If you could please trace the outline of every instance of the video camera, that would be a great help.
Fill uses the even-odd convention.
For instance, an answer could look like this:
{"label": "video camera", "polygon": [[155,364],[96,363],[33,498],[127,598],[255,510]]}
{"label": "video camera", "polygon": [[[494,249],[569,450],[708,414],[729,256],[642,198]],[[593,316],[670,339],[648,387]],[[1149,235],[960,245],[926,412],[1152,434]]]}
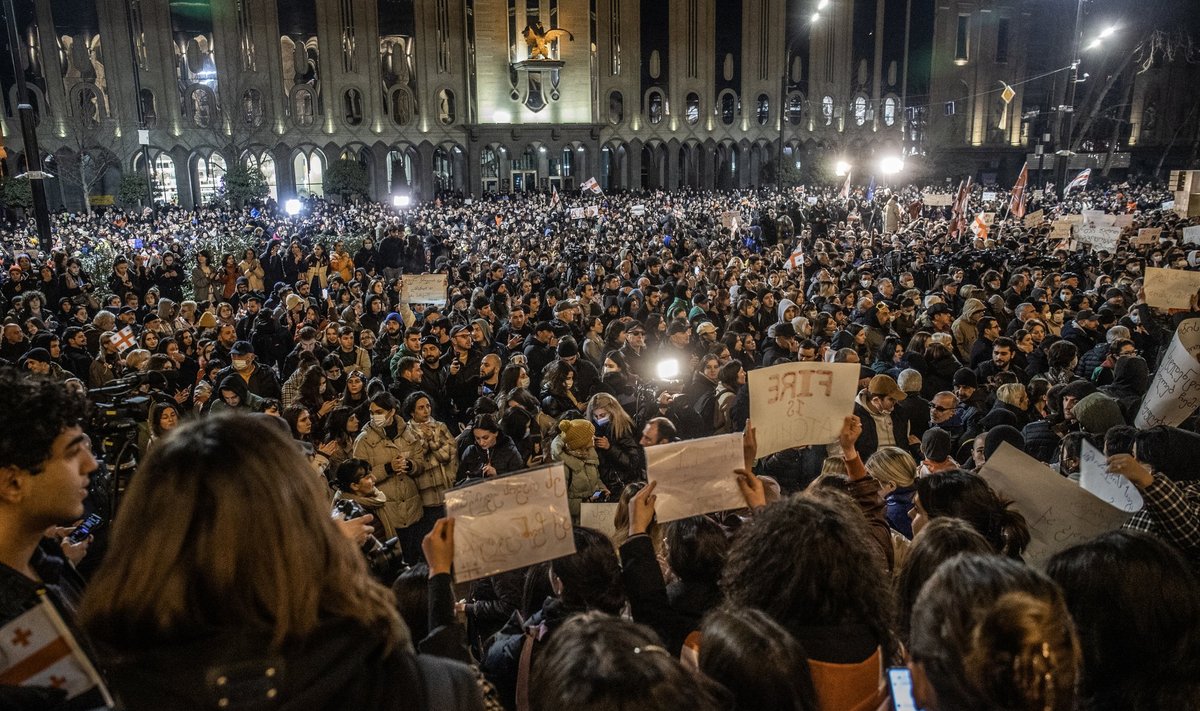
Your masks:
{"label": "video camera", "polygon": [[[369,569],[376,578],[389,584],[404,567],[403,555],[399,545],[399,538],[395,537],[382,542],[373,535],[369,535],[361,548],[367,560]],[[350,499],[342,498],[334,502],[332,512],[334,516],[341,514],[344,520],[359,518],[368,514],[365,508],[357,502]]]}

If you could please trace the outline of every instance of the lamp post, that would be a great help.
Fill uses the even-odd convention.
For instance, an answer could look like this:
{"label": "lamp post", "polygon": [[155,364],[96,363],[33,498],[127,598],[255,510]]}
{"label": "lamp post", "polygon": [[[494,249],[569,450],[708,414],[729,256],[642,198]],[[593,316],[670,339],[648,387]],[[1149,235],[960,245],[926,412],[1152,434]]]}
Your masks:
{"label": "lamp post", "polygon": [[1065,127],[1059,134],[1056,168],[1055,172],[1057,187],[1061,197],[1065,197],[1065,189],[1069,158],[1071,154],[1071,135],[1073,131],[1074,105],[1076,86],[1078,82],[1079,48],[1084,0],[1077,0],[1076,15],[1072,35],[1070,72],[1066,89],[1065,104],[1060,107],[1060,124],[1065,120]]}
{"label": "lamp post", "polygon": [[44,183],[44,172],[34,123],[33,110],[28,100],[28,94],[17,29],[13,0],[4,0],[4,11],[10,55],[15,75],[18,110],[22,133],[26,163],[26,174],[30,181],[35,218],[40,248],[47,250],[51,248],[51,229]]}

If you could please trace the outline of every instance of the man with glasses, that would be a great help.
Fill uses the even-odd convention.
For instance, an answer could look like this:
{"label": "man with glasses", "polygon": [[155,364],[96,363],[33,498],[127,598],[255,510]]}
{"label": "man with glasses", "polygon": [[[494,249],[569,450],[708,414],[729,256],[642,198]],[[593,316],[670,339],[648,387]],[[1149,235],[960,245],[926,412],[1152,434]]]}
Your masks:
{"label": "man with glasses", "polygon": [[629,371],[640,378],[646,378],[648,374],[645,370],[647,366],[646,359],[646,331],[644,325],[637,321],[632,321],[628,330],[626,343],[617,351],[624,359]]}

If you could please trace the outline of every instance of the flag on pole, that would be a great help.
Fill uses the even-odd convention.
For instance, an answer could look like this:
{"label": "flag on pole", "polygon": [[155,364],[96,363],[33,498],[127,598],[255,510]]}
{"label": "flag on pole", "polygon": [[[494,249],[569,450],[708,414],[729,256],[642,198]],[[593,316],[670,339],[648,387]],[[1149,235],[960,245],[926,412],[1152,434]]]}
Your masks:
{"label": "flag on pole", "polygon": [[602,194],[602,190],[597,181],[594,177],[591,177],[581,185],[581,190],[588,191],[598,195]]}
{"label": "flag on pole", "polygon": [[550,204],[552,211],[562,211],[562,205],[560,196],[557,191],[556,186],[552,186],[552,194]]}
{"label": "flag on pole", "polygon": [[951,235],[956,237],[965,235],[966,225],[966,216],[970,198],[970,188],[972,180],[969,176],[966,181],[961,183],[954,203],[951,230]]}
{"label": "flag on pole", "polygon": [[1023,219],[1026,213],[1025,194],[1028,178],[1028,166],[1027,162],[1023,167],[1017,180],[1012,189],[1010,198],[1009,211],[1009,215],[1019,219]]}
{"label": "flag on pole", "polygon": [[874,197],[876,184],[875,178],[872,174],[869,184],[866,195],[866,201],[869,202],[873,201]]}
{"label": "flag on pole", "polygon": [[845,181],[838,195],[839,199],[848,199],[850,195],[851,174],[848,170]]}
{"label": "flag on pole", "polygon": [[796,269],[803,268],[803,247],[802,243],[798,243],[796,247],[787,260],[785,264],[786,270],[790,272]]}
{"label": "flag on pole", "polygon": [[131,326],[126,326],[117,333],[113,343],[117,348],[119,352],[123,352],[136,346],[136,339]]}
{"label": "flag on pole", "polygon": [[986,240],[988,236],[988,226],[982,213],[977,214],[971,226],[972,231],[976,237],[981,240]]}
{"label": "flag on pole", "polygon": [[1085,169],[1069,182],[1065,188],[1063,193],[1064,197],[1076,188],[1085,189],[1090,177],[1090,168]]}
{"label": "flag on pole", "polygon": [[15,686],[43,687],[66,690],[68,700],[96,687],[107,706],[114,703],[96,670],[66,626],[58,612],[43,593],[37,605],[0,628],[0,685]]}

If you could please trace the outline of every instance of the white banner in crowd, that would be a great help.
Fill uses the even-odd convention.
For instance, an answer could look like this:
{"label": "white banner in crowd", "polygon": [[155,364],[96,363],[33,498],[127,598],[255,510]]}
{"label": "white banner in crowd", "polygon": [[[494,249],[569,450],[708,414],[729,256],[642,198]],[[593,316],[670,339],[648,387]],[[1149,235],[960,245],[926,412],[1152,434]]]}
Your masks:
{"label": "white banner in crowd", "polygon": [[454,572],[456,582],[468,581],[524,567],[574,553],[575,549],[563,464],[556,464],[525,472],[491,479],[447,491],[445,497],[447,516],[455,518],[454,543]]}
{"label": "white banner in crowd", "polygon": [[757,433],[758,453],[760,457],[803,445],[832,443],[837,438],[843,418],[852,414],[860,370],[859,365],[850,363],[786,363],[750,371],[748,377],[750,396],[750,416]]}
{"label": "white banner in crowd", "polygon": [[982,192],[982,200],[985,202],[994,202],[997,198],[997,192]]}
{"label": "white banner in crowd", "polygon": [[1133,513],[1142,509],[1144,503],[1139,491],[1129,480],[1120,475],[1108,472],[1106,456],[1084,439],[1081,448],[1081,465],[1080,486],[1091,494],[1125,512]]}
{"label": "white banner in crowd", "polygon": [[1147,304],[1151,307],[1165,309],[1190,309],[1190,300],[1200,289],[1200,272],[1195,272],[1175,269],[1148,267],[1145,274],[1144,286]]}
{"label": "white banner in crowd", "polygon": [[1093,226],[1097,225],[1104,226],[1110,226],[1115,225],[1116,219],[1116,215],[1108,214],[1103,210],[1084,209],[1081,214],[1082,222],[1085,226]]}
{"label": "white banner in crowd", "polygon": [[1005,442],[987,461],[979,473],[999,495],[1013,501],[1013,505],[1025,518],[1031,534],[1031,541],[1024,554],[1025,561],[1036,568],[1043,569],[1047,560],[1056,553],[1078,543],[1085,542],[1103,533],[1116,529],[1128,518],[1128,514],[1090,494],[1075,483],[1053,471],[1046,465]]}
{"label": "white banner in crowd", "polygon": [[1097,251],[1115,252],[1122,230],[1114,226],[1099,225],[1089,226],[1085,225],[1077,229],[1075,235],[1078,241],[1089,244]]}
{"label": "white banner in crowd", "polygon": [[1191,226],[1183,228],[1182,235],[1182,242],[1185,244],[1195,244],[1200,245],[1200,225],[1196,226]]}
{"label": "white banner in crowd", "polygon": [[1200,406],[1200,317],[1183,321],[1177,329],[1169,347],[1161,362],[1134,422],[1139,429],[1147,429],[1156,425],[1178,426]]}
{"label": "white banner in crowd", "polygon": [[1115,216],[1114,226],[1122,228],[1132,227],[1135,215],[1126,213],[1127,214],[1120,214]]}
{"label": "white banner in crowd", "polygon": [[424,274],[420,275],[403,275],[405,303],[414,304],[432,304],[443,306],[447,304],[448,278],[447,274]]}
{"label": "white banner in crowd", "polygon": [[923,195],[922,200],[923,204],[928,207],[941,207],[953,205],[953,196],[949,194],[941,194],[932,193]]}
{"label": "white banner in crowd", "polygon": [[654,446],[646,448],[647,480],[657,482],[655,493],[657,498],[656,515],[659,522],[667,522],[697,515],[745,507],[745,502],[737,483],[737,476],[733,471],[744,466],[741,434],[727,434]]}
{"label": "white banner in crowd", "polygon": [[646,208],[644,204],[637,204],[630,207],[631,215],[637,216],[641,216],[645,214]]}

